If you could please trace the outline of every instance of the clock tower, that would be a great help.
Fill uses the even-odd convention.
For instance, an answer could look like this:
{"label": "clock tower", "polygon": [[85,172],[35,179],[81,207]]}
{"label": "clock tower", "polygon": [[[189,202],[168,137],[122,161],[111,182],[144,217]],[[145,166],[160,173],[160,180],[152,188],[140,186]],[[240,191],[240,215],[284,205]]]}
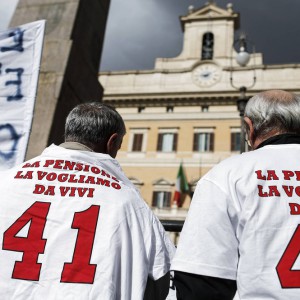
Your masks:
{"label": "clock tower", "polygon": [[192,6],[189,9],[189,14],[180,18],[182,27],[184,34],[184,39],[183,48],[181,54],[174,58],[163,59],[159,58],[156,60],[155,69],[192,69],[192,81],[197,85],[203,87],[211,87],[221,79],[223,66],[228,68],[231,64],[231,58],[236,55],[232,47],[234,40],[234,31],[239,28],[239,14],[233,11],[232,4],[228,4],[226,9],[219,8],[211,1],[199,10],[195,10]]}

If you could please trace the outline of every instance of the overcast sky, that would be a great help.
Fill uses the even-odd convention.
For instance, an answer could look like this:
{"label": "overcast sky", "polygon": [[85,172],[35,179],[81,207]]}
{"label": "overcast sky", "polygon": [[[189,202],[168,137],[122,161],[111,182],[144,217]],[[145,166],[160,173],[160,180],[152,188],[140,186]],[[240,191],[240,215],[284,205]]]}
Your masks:
{"label": "overcast sky", "polygon": [[[203,6],[208,0],[112,0],[106,34],[101,66],[102,70],[153,69],[155,57],[175,57],[181,52],[183,35],[180,25],[179,16],[186,15],[188,11],[188,6],[192,5],[196,8]],[[300,0],[234,0],[230,1],[216,0],[217,5],[225,8],[227,3],[231,2],[235,11],[240,12],[241,18],[241,28],[255,44],[257,52],[264,52],[264,64],[300,63]]]}
{"label": "overcast sky", "polygon": [[[175,57],[181,52],[183,35],[180,25],[179,16],[186,15],[188,11],[188,6],[192,5],[196,8],[203,6],[208,0],[111,0],[110,11],[102,57],[101,70],[153,69],[156,57]],[[227,3],[233,3],[234,10],[241,13],[241,30],[247,33],[249,39],[253,41],[256,47],[256,51],[264,53],[264,64],[295,63],[300,63],[300,0],[215,0],[218,5],[225,8]],[[10,19],[18,0],[0,0],[0,30],[7,27]]]}

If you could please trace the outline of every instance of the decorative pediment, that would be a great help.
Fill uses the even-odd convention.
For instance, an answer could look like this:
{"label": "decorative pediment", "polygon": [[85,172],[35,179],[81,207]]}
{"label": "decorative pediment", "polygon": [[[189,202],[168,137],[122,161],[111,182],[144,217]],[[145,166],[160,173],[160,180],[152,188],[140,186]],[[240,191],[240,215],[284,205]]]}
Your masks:
{"label": "decorative pediment", "polygon": [[151,183],[155,186],[171,186],[175,184],[163,178],[161,178],[159,179],[154,181]]}
{"label": "decorative pediment", "polygon": [[137,178],[133,177],[129,177],[129,179],[135,186],[139,187],[144,185],[144,182],[143,182]]}
{"label": "decorative pediment", "polygon": [[221,19],[231,19],[235,21],[235,29],[237,29],[239,25],[239,14],[234,12],[232,8],[232,4],[228,4],[226,9],[221,8],[216,5],[212,3],[208,3],[203,7],[199,9],[196,9],[190,8],[189,14],[186,16],[181,17],[181,21],[183,28],[185,23],[189,22],[199,21],[203,21]]}

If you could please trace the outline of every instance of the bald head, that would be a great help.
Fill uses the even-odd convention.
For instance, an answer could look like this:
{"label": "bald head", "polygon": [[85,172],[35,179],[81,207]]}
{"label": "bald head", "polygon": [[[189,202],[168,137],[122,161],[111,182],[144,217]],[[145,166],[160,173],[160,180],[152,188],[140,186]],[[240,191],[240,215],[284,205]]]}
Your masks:
{"label": "bald head", "polygon": [[294,94],[286,91],[280,90],[269,90],[260,93],[256,96],[261,97],[262,97],[271,102],[279,102],[283,103],[287,102],[291,102],[295,101],[295,97],[298,97]]}
{"label": "bald head", "polygon": [[256,95],[249,100],[245,109],[245,117],[249,118],[252,122],[255,136],[263,140],[277,134],[290,133],[300,134],[300,100],[299,96],[289,92],[281,90],[269,90]]}

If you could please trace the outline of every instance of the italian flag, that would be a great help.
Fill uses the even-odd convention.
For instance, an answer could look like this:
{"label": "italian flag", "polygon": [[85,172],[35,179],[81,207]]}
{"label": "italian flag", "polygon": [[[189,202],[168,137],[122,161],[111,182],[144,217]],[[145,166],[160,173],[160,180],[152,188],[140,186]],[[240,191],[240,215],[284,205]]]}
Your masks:
{"label": "italian flag", "polygon": [[182,163],[180,163],[175,186],[175,192],[173,202],[173,207],[180,207],[181,205],[181,196],[189,191],[189,187],[188,184],[183,168]]}

